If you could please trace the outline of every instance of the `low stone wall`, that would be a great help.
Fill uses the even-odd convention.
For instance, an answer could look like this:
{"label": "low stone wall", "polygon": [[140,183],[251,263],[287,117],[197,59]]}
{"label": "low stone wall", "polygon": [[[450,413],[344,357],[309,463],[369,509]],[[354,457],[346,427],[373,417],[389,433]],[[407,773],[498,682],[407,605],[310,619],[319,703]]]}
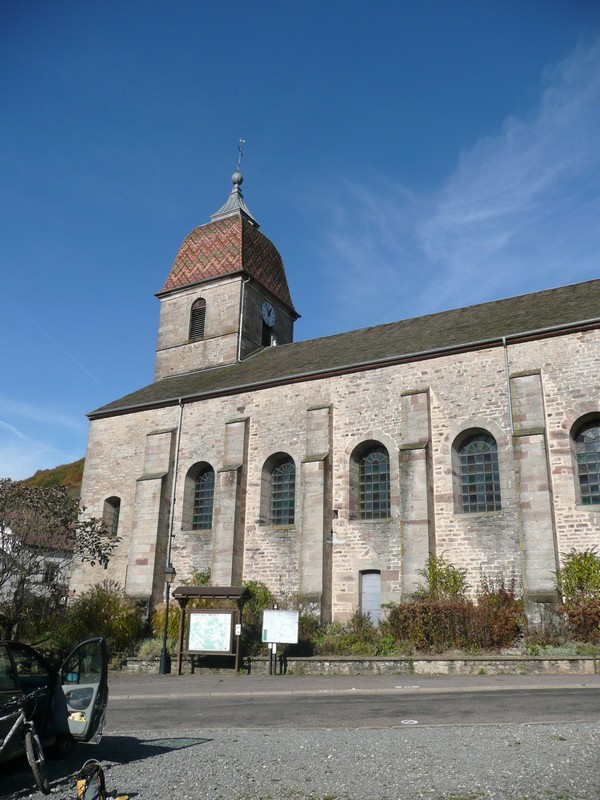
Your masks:
{"label": "low stone wall", "polygon": [[[597,674],[600,668],[600,663],[594,658],[567,657],[547,658],[520,656],[502,656],[494,657],[476,656],[465,658],[425,658],[403,657],[390,658],[338,657],[326,659],[320,658],[288,658],[283,667],[290,674],[317,675],[335,674],[346,675],[377,674],[419,675],[450,675],[465,676],[489,674]],[[268,670],[268,658],[251,658],[250,671],[256,674],[266,674]],[[281,661],[277,666],[277,672],[281,670]]]}
{"label": "low stone wall", "polygon": [[[286,670],[287,674],[310,675],[368,675],[387,674],[410,675],[453,675],[460,676],[513,674],[517,675],[536,674],[558,674],[587,675],[600,673],[600,660],[595,658],[570,656],[551,658],[527,656],[475,656],[471,657],[436,658],[394,657],[386,658],[348,657],[288,658],[287,663],[277,662],[277,672]],[[146,660],[129,658],[125,668],[128,672],[154,674],[158,673],[159,660]],[[243,668],[252,674],[262,675],[268,674],[269,662],[268,657],[252,657],[244,661]],[[196,665],[194,671],[198,673],[217,671],[207,666]],[[183,674],[192,672],[190,659],[183,659]]]}

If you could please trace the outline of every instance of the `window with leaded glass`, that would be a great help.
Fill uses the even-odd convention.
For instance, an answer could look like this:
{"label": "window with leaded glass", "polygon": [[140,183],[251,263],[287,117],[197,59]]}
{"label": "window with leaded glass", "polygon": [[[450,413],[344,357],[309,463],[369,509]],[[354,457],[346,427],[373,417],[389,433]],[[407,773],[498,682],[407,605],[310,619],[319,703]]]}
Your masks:
{"label": "window with leaded glass", "polygon": [[463,513],[473,513],[497,511],[501,509],[500,478],[497,445],[493,437],[487,434],[478,434],[467,439],[461,446],[458,453],[459,459],[461,506]]}
{"label": "window with leaded glass", "polygon": [[121,499],[117,497],[111,497],[104,501],[103,516],[103,520],[107,529],[109,536],[115,539],[118,535],[118,530]]}
{"label": "window with leaded glass", "polygon": [[580,429],[575,440],[575,446],[581,503],[585,505],[600,505],[600,421],[594,421]]}
{"label": "window with leaded glass", "polygon": [[203,338],[204,334],[206,307],[206,301],[201,298],[195,301],[192,305],[190,318],[189,337],[190,340],[194,340]]}
{"label": "window with leaded glass", "polygon": [[199,473],[195,481],[194,496],[192,518],[192,530],[208,530],[212,528],[215,474],[211,467],[207,467]]}
{"label": "window with leaded glass", "polygon": [[377,446],[364,451],[358,462],[359,494],[359,517],[363,519],[381,519],[390,517],[390,482],[389,459],[387,451],[383,446]]}
{"label": "window with leaded glass", "polygon": [[295,465],[292,458],[286,457],[275,465],[271,473],[271,525],[294,525],[295,500]]}

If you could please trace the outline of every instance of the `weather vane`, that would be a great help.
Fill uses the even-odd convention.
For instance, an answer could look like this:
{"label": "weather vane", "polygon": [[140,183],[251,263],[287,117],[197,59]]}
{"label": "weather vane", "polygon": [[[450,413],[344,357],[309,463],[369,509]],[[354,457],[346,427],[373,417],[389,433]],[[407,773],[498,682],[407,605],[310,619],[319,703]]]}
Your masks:
{"label": "weather vane", "polygon": [[239,139],[238,150],[238,158],[237,171],[240,172],[241,162],[242,156],[243,158],[243,144],[245,144],[246,140],[241,138]]}

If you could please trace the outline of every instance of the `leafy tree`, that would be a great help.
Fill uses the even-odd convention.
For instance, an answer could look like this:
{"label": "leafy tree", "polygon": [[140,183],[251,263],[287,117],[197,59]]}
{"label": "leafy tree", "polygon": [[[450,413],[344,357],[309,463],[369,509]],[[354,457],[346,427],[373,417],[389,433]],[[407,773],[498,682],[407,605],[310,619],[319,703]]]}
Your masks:
{"label": "leafy tree", "polygon": [[83,508],[79,507],[78,500],[70,496],[65,487],[57,485],[38,487],[6,478],[0,480],[0,629],[5,638],[18,636],[20,622],[28,616],[28,610],[41,598],[46,599],[49,608],[64,602],[67,588],[69,568],[73,559],[106,566],[119,539],[110,536],[102,520],[82,518]]}

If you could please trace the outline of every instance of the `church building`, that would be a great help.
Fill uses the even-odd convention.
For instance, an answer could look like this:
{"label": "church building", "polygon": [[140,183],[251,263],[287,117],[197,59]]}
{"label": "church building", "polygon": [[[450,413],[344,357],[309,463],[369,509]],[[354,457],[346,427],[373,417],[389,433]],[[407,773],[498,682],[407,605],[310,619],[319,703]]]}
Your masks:
{"label": "church building", "polygon": [[154,603],[163,599],[165,566],[172,562],[179,582],[210,568],[213,586],[237,586],[248,580],[262,580],[276,595],[300,598],[324,621],[348,619],[358,608],[378,619],[382,605],[411,598],[430,552],[465,570],[473,591],[484,576],[494,581],[516,579],[530,611],[556,599],[555,573],[563,553],[600,546],[600,279],[294,344],[295,311],[281,256],[244,204],[238,170],[224,207],[185,237],[161,291],[155,374],[152,384],[92,412],[81,500],[90,516],[103,517],[119,541],[107,571],[87,565],[74,568],[71,588],[79,591],[108,577],[123,584],[127,593]]}

